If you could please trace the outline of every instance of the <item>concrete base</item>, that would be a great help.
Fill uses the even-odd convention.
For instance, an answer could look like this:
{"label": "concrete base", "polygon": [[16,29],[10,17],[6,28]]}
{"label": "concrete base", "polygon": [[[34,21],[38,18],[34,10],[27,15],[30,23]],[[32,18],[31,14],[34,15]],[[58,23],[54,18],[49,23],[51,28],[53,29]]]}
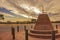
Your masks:
{"label": "concrete base", "polygon": [[[30,30],[29,34],[30,36],[39,38],[50,39],[52,38],[52,30]],[[57,32],[57,30],[55,30],[55,38],[60,38],[60,33]]]}

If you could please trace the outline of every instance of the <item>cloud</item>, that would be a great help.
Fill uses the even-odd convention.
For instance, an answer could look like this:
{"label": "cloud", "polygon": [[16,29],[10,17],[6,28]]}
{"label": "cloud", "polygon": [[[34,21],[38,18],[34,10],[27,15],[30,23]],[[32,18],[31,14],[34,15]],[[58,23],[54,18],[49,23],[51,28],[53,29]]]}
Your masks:
{"label": "cloud", "polygon": [[17,18],[23,17],[21,16],[11,12],[12,10],[11,11],[3,7],[0,7],[0,12],[2,12],[6,14],[9,14]]}

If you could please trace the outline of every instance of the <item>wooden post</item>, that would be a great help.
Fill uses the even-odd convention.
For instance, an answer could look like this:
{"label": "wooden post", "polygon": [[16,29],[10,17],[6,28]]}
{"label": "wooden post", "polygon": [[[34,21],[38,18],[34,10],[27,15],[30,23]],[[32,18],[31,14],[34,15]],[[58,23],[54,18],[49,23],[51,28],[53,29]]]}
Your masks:
{"label": "wooden post", "polygon": [[25,30],[25,40],[28,40],[28,30]]}
{"label": "wooden post", "polygon": [[28,40],[28,29],[27,31],[26,26],[24,26],[25,34],[25,40]]}
{"label": "wooden post", "polygon": [[58,29],[58,25],[56,25],[56,29]]}
{"label": "wooden post", "polygon": [[26,26],[24,26],[24,30],[26,30]]}
{"label": "wooden post", "polygon": [[15,29],[13,27],[11,28],[12,36],[13,40],[15,40]]}
{"label": "wooden post", "polygon": [[52,40],[55,40],[55,31],[52,31]]}
{"label": "wooden post", "polygon": [[19,32],[19,26],[17,26],[17,32]]}

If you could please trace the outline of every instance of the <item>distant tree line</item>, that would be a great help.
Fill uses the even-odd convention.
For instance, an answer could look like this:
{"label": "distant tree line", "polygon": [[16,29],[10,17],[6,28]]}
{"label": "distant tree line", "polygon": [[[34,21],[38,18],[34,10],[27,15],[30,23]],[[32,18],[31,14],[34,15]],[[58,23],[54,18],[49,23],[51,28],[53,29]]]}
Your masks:
{"label": "distant tree line", "polygon": [[26,21],[22,22],[18,22],[20,21],[14,22],[9,21],[5,22],[0,22],[0,24],[28,24],[35,23],[37,22],[32,22],[28,21],[24,22]]}
{"label": "distant tree line", "polygon": [[60,23],[60,21],[54,21],[56,22],[51,22],[54,23]]}

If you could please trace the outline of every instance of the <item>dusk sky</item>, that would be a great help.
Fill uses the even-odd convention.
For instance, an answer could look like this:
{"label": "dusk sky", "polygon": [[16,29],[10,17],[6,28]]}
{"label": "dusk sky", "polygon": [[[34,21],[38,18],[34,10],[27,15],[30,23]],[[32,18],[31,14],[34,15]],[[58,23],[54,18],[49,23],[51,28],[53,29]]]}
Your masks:
{"label": "dusk sky", "polygon": [[47,13],[51,21],[60,21],[60,0],[0,0],[0,14],[3,14],[5,19],[4,20],[0,20],[1,21],[26,21],[32,19],[37,19],[38,15],[41,14],[42,14],[42,10],[44,10],[45,13],[46,11],[46,15]]}

